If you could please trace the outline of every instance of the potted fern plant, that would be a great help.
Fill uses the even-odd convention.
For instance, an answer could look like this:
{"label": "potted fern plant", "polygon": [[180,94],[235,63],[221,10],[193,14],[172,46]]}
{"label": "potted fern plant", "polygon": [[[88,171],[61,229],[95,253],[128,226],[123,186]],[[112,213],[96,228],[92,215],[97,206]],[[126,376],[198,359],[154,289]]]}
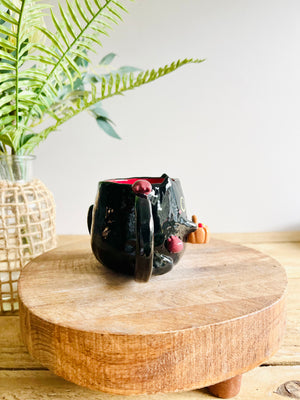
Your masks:
{"label": "potted fern plant", "polygon": [[[51,6],[38,0],[1,0],[0,7],[0,188],[1,208],[6,211],[1,213],[0,227],[3,234],[0,238],[0,253],[4,255],[0,261],[0,270],[7,272],[0,276],[0,312],[5,310],[5,300],[8,305],[7,311],[13,311],[17,308],[16,291],[15,286],[19,271],[28,260],[55,245],[54,206],[52,195],[40,181],[32,179],[30,172],[34,149],[52,132],[71,118],[84,111],[88,111],[96,120],[100,128],[113,137],[119,137],[102,105],[105,99],[122,94],[164,76],[189,63],[199,63],[203,61],[199,59],[186,59],[173,62],[160,68],[142,71],[132,67],[110,68],[115,55],[111,53],[101,58],[98,64],[90,68],[91,60],[90,55],[97,52],[103,37],[108,35],[108,31],[122,20],[122,15],[126,10],[127,0],[66,0],[58,4],[58,11],[54,12]],[[46,14],[50,26],[46,26],[43,19]],[[10,255],[14,248],[16,254]]]}

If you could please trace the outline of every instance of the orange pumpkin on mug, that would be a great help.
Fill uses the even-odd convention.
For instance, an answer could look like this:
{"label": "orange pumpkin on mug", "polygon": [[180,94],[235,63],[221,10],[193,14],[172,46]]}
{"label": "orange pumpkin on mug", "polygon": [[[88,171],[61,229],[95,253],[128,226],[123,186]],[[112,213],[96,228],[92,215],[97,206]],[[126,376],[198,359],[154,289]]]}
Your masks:
{"label": "orange pumpkin on mug", "polygon": [[208,243],[210,238],[210,232],[208,226],[202,223],[197,223],[197,218],[194,214],[192,217],[192,221],[197,224],[197,229],[196,231],[189,234],[187,241],[190,243],[199,244]]}

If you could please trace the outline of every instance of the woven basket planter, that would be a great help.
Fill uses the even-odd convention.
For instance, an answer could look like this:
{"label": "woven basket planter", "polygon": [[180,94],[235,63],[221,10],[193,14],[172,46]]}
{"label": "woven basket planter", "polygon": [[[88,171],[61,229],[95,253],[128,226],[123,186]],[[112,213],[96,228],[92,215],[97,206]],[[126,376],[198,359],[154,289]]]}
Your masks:
{"label": "woven basket planter", "polygon": [[18,310],[17,283],[21,269],[33,258],[55,247],[56,243],[55,218],[55,203],[52,194],[49,189],[38,179],[23,183],[4,181],[0,181],[0,314],[7,313],[12,313]]}

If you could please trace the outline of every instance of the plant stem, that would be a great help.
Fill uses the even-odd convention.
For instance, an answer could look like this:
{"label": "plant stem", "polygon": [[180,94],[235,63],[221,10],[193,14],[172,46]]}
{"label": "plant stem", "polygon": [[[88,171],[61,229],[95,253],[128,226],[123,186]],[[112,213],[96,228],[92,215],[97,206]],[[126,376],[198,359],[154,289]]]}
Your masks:
{"label": "plant stem", "polygon": [[22,23],[22,17],[25,7],[26,0],[23,0],[22,3],[20,11],[18,28],[16,40],[16,72],[15,76],[16,88],[15,87],[16,93],[16,127],[18,130],[19,122],[19,117],[18,113],[19,105],[18,106],[19,98],[19,60],[20,42],[20,38]]}

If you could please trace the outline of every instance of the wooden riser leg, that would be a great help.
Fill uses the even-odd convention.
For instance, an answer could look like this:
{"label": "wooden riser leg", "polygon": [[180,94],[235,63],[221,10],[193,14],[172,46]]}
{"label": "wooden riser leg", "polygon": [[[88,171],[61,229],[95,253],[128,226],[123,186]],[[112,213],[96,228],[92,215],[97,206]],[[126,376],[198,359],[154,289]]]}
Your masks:
{"label": "wooden riser leg", "polygon": [[208,387],[209,392],[213,395],[217,397],[227,399],[225,398],[230,398],[235,396],[239,393],[241,385],[242,375],[237,375],[237,376],[214,385]]}

